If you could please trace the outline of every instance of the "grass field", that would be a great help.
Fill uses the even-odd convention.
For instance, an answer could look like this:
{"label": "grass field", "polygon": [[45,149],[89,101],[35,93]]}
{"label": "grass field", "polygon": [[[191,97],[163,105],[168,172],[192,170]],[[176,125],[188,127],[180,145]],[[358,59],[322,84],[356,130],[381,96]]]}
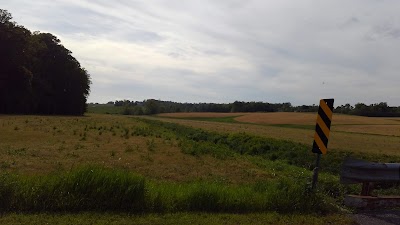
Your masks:
{"label": "grass field", "polygon": [[[222,114],[214,113],[221,123],[213,123],[209,121],[213,114],[208,112],[205,116],[208,120],[202,120],[202,113],[178,113],[174,114],[160,114],[159,118],[165,121],[174,122],[190,126],[211,130],[216,130],[222,132],[236,132],[240,131],[263,136],[268,137],[293,141],[305,144],[312,144],[316,118],[316,113],[253,113],[235,114],[235,118],[231,119],[229,123],[221,120],[225,117],[230,118],[231,114]],[[374,153],[400,156],[400,120],[397,118],[378,118],[342,115],[333,115],[329,145],[330,151],[343,150],[364,153]]]}
{"label": "grass field", "polygon": [[37,225],[48,224],[66,225],[75,224],[86,225],[93,224],[100,225],[117,224],[122,225],[141,224],[145,225],[196,224],[208,224],[212,225],[229,224],[243,224],[262,225],[266,224],[275,225],[285,225],[289,224],[306,225],[335,224],[353,224],[352,220],[342,215],[330,215],[322,217],[318,215],[284,215],[276,213],[263,213],[241,214],[185,213],[161,214],[139,215],[100,213],[84,213],[80,214],[23,214],[11,214],[0,217],[0,224],[18,225],[27,224]]}
{"label": "grass field", "polygon": [[[351,220],[340,209],[344,193],[357,193],[360,187],[339,185],[337,172],[345,155],[355,153],[372,160],[385,161],[398,159],[399,137],[393,134],[400,120],[381,118],[377,120],[347,116],[341,118],[342,123],[333,125],[328,154],[322,160],[323,165],[317,192],[311,194],[308,190],[315,155],[310,152],[313,135],[313,123],[308,120],[316,115],[306,113],[280,114],[279,122],[269,123],[272,118],[263,118],[269,114],[170,114],[153,117],[140,117],[99,114],[88,114],[83,117],[43,116],[0,116],[0,168],[1,172],[0,193],[0,211],[8,213],[0,219],[1,224],[24,224],[26,220],[34,224],[44,220],[52,224],[85,223],[106,224],[111,220],[119,224],[164,224],[191,223],[230,224],[234,221],[238,224],[257,224],[261,219],[263,224],[328,224],[352,224]],[[130,184],[141,188],[139,192],[116,192],[115,188]],[[105,205],[101,203],[104,197],[113,196],[114,200]],[[132,193],[144,193],[134,202],[124,201],[138,195]],[[291,118],[285,122],[284,116],[300,115],[295,121]],[[146,215],[129,216],[129,212],[136,214],[137,209]],[[112,213],[101,217],[98,210]],[[60,202],[53,199],[65,199]]]}
{"label": "grass field", "polygon": [[0,168],[4,171],[16,172],[26,174],[40,174],[52,171],[68,170],[77,166],[90,163],[103,165],[110,168],[123,168],[136,171],[150,178],[177,181],[200,179],[226,179],[232,182],[247,182],[248,171],[253,171],[254,176],[266,177],[267,173],[258,169],[250,163],[242,160],[230,159],[221,161],[209,156],[204,156],[200,158],[189,157],[180,150],[177,139],[166,140],[159,137],[147,137],[132,135],[132,130],[146,125],[127,117],[107,115],[91,115],[84,117],[51,117],[29,116],[0,116],[1,135],[0,152]]}

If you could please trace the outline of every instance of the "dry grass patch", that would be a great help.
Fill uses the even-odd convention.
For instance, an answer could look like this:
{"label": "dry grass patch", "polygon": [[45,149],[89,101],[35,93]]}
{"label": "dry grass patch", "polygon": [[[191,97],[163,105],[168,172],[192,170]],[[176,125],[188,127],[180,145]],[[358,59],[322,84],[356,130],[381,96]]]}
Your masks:
{"label": "dry grass patch", "polygon": [[215,180],[222,180],[232,183],[250,182],[257,178],[263,179],[271,176],[245,160],[238,160],[234,158],[219,160],[209,156],[193,156],[182,153],[177,141],[173,139],[167,140],[155,137],[145,137],[132,135],[132,131],[138,126],[144,125],[128,117],[111,115],[89,114],[89,116],[81,117],[47,116],[0,116],[0,170],[28,174],[44,174],[58,170],[68,170],[84,164],[97,164],[112,168],[123,168],[137,172],[149,178],[174,181],[185,181],[198,179]]}

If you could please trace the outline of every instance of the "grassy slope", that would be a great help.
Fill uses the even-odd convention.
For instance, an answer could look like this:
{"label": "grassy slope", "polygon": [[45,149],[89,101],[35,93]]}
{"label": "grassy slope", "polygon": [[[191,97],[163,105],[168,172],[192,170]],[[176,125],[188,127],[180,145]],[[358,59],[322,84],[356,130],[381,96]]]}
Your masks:
{"label": "grassy slope", "polygon": [[[84,117],[58,117],[0,116],[0,134],[3,140],[0,144],[0,152],[2,159],[0,166],[3,170],[26,174],[48,173],[50,171],[67,171],[72,167],[92,162],[99,162],[107,167],[122,168],[136,171],[151,179],[158,180],[180,182],[189,182],[198,179],[229,184],[252,182],[290,176],[295,171],[299,171],[298,167],[288,165],[284,162],[264,160],[260,157],[247,155],[231,155],[222,159],[205,154],[192,155],[182,152],[182,143],[167,132],[159,134],[136,135],[131,131],[146,129],[147,123],[121,116],[92,115]],[[215,127],[213,131],[217,130],[227,132],[225,124],[201,121]],[[304,219],[312,222],[316,216],[296,216],[292,218],[280,215],[293,221]],[[45,215],[21,215],[20,219],[39,216],[43,219],[49,218]],[[222,221],[218,218],[224,215],[211,215],[212,220]],[[245,218],[236,218],[245,223],[253,223]],[[256,214],[256,216],[268,217],[275,214]],[[333,217],[323,217],[324,224]],[[304,176],[309,177],[311,173],[304,171]],[[87,216],[92,214],[80,214],[75,217]],[[271,220],[275,224],[277,218],[273,216]],[[14,213],[5,218],[14,218]],[[193,214],[186,214],[189,218],[193,218]],[[190,121],[190,125],[199,121]],[[233,132],[238,132],[241,130],[236,128]],[[59,221],[56,216],[53,221]],[[170,220],[175,221],[175,215]],[[243,126],[245,124],[233,124]],[[229,218],[235,216],[229,214]],[[125,220],[120,220],[122,224]]]}

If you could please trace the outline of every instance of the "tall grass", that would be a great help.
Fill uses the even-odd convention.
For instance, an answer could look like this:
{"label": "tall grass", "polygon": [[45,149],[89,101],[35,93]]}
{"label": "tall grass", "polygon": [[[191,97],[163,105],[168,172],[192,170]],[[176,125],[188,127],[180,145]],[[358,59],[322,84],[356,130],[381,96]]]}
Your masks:
{"label": "tall grass", "polygon": [[43,176],[20,176],[5,174],[1,175],[0,187],[1,209],[7,211],[60,211],[103,210],[127,210],[135,212],[142,211],[145,197],[145,181],[143,177],[133,175],[122,171],[114,170],[109,170],[98,167],[86,167],[66,173]]}
{"label": "tall grass", "polygon": [[196,211],[203,212],[249,212],[272,211],[283,213],[292,213],[315,212],[326,213],[334,210],[328,202],[330,197],[320,192],[308,192],[305,182],[287,179],[280,179],[269,182],[235,186],[213,182],[193,182],[180,184],[174,183],[158,183],[146,180],[142,177],[123,170],[109,169],[93,166],[87,166],[73,171],[41,176],[33,176],[29,177],[7,174],[2,174],[0,178],[0,212],[69,212],[92,211],[110,211],[138,213]]}

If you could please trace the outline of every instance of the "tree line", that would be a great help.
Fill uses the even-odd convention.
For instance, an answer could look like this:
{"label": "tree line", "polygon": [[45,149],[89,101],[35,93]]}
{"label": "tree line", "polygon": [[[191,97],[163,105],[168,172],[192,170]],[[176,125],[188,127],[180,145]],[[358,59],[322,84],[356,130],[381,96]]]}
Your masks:
{"label": "tree line", "polygon": [[[152,99],[141,101],[135,101],[123,100],[111,101],[107,103],[118,107],[122,107],[122,114],[131,115],[148,115],[162,113],[189,112],[222,112],[226,113],[231,112],[317,112],[319,107],[317,104],[309,105],[293,106],[290,102],[284,103],[253,102],[236,101],[232,103],[181,103],[169,101],[164,101]],[[353,106],[349,104],[341,105],[334,108],[334,113],[338,113],[354,115],[377,117],[400,117],[400,107],[394,107],[388,106],[386,102],[382,102],[369,105],[362,103],[358,103]]]}
{"label": "tree line", "polygon": [[[224,103],[183,103],[168,101],[164,101],[152,99],[148,99],[140,102],[141,101],[118,100],[114,102],[112,101],[108,102],[108,104],[113,104],[114,106],[123,107],[122,113],[125,114],[142,115],[146,115],[162,113],[189,112],[219,112],[223,113],[230,112],[266,112],[285,111],[290,112],[292,107],[290,103],[283,103],[275,104],[260,102],[242,102],[236,101],[233,103],[226,104]],[[305,111],[312,111],[311,107],[298,107],[303,109]]]}
{"label": "tree line", "polygon": [[71,54],[71,52],[63,46],[58,38],[52,34],[48,33],[33,32],[11,20],[13,16],[6,10],[0,8],[0,113],[13,114],[57,114],[82,115],[86,110],[86,102],[90,89],[90,75]]}
{"label": "tree line", "polygon": [[349,104],[338,106],[334,109],[334,112],[339,113],[357,115],[361,116],[376,117],[400,117],[400,106],[396,107],[388,106],[387,102],[379,102],[381,103],[376,103],[368,105],[367,105],[363,103],[358,103],[353,106]]}

